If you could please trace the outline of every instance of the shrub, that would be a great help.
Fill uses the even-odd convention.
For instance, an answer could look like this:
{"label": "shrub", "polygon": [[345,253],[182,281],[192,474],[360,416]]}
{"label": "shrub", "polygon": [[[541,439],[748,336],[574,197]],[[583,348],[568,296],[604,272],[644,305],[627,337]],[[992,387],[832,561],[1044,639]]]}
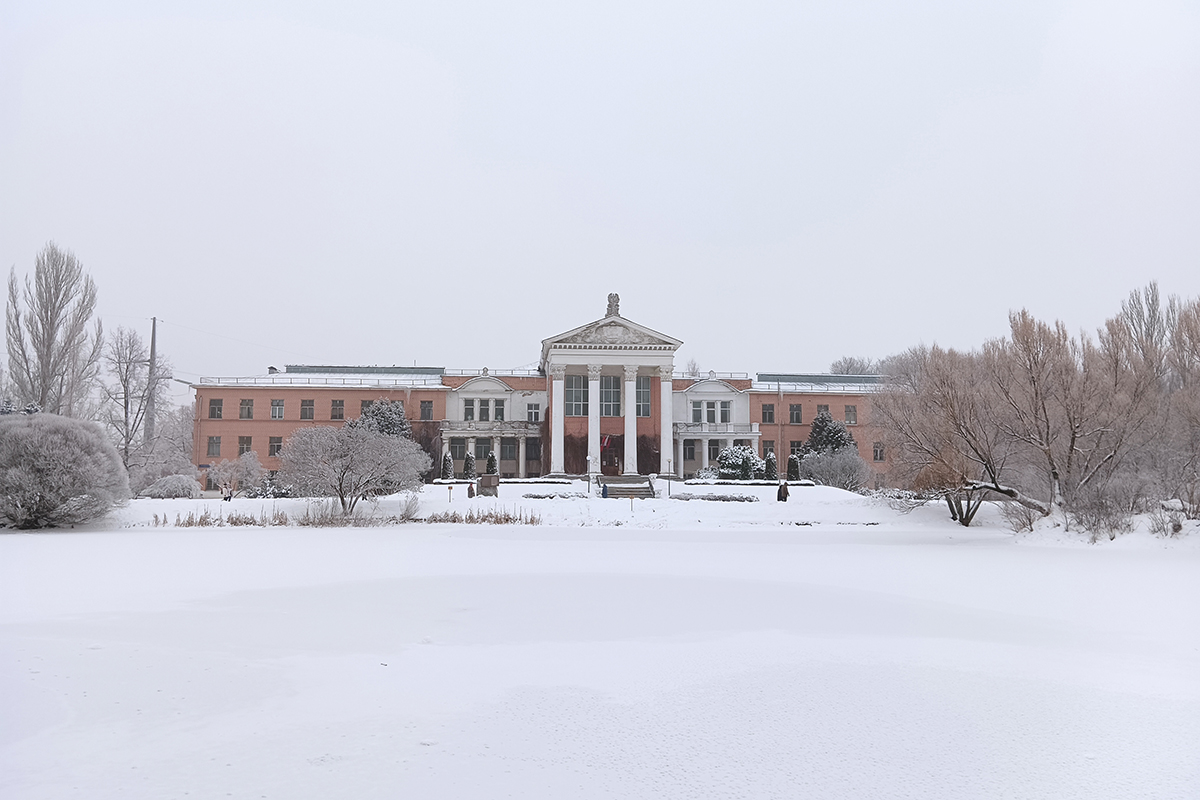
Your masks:
{"label": "shrub", "polygon": [[141,492],[142,496],[159,499],[182,498],[198,498],[201,494],[200,486],[194,477],[186,475],[171,475],[160,478]]}
{"label": "shrub", "polygon": [[763,479],[770,481],[777,481],[779,477],[776,457],[774,452],[769,452],[765,460]]}
{"label": "shrub", "polygon": [[796,481],[800,480],[800,459],[798,455],[794,453],[789,455],[788,459],[787,474],[787,481]]}
{"label": "shrub", "polygon": [[864,487],[869,477],[869,469],[855,448],[849,447],[836,451],[820,453],[815,452],[807,454],[801,459],[800,468],[802,476],[823,485],[844,489],[850,491],[858,491]]}
{"label": "shrub", "polygon": [[717,458],[719,467],[718,477],[725,480],[749,480],[762,477],[765,469],[765,462],[757,456],[753,448],[743,445],[724,448]]}
{"label": "shrub", "polygon": [[495,451],[493,450],[488,452],[485,468],[485,473],[489,475],[494,475],[498,474],[498,465]]}
{"label": "shrub", "polygon": [[0,417],[0,515],[17,528],[30,529],[68,525],[93,519],[107,512],[116,503],[129,498],[128,478],[117,451],[94,423],[48,414],[11,414]]}
{"label": "shrub", "polygon": [[465,457],[464,465],[463,478],[467,480],[473,480],[477,478],[476,463],[475,457],[472,452],[468,452]]}
{"label": "shrub", "polygon": [[444,480],[453,480],[455,476],[454,473],[454,466],[452,456],[447,452],[442,459],[441,472],[440,477]]}

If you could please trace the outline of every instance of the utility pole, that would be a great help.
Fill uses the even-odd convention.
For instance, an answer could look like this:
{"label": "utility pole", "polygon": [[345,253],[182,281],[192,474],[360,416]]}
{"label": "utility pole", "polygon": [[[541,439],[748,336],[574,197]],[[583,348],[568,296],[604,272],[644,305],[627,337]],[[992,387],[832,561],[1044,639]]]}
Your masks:
{"label": "utility pole", "polygon": [[150,347],[147,386],[148,393],[145,410],[144,433],[144,444],[147,449],[152,448],[155,435],[155,398],[157,387],[156,340],[156,317],[152,317],[152,333]]}

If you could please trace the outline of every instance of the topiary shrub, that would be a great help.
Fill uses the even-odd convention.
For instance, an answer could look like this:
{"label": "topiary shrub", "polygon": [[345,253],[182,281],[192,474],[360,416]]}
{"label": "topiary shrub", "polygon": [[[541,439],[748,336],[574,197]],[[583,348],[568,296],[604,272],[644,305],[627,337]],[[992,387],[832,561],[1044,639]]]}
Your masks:
{"label": "topiary shrub", "polygon": [[776,457],[774,452],[770,452],[766,455],[763,478],[769,481],[778,481],[778,471]]}
{"label": "topiary shrub", "polygon": [[25,529],[63,526],[87,521],[103,515],[117,503],[129,499],[129,489],[126,471],[114,446],[94,423],[50,414],[11,414],[0,417],[0,516],[15,527]]}
{"label": "topiary shrub", "polygon": [[489,475],[494,475],[498,474],[498,465],[495,451],[493,450],[488,452],[485,468],[485,473]]}
{"label": "topiary shrub", "polygon": [[477,478],[476,463],[475,457],[472,452],[468,452],[465,457],[464,464],[463,478],[467,480],[473,480]]}
{"label": "topiary shrub", "polygon": [[453,480],[455,476],[454,473],[454,465],[452,457],[448,452],[443,456],[441,468],[440,477],[445,480]]}
{"label": "topiary shrub", "polygon": [[141,496],[159,499],[186,498],[197,498],[201,496],[200,484],[193,477],[186,475],[170,475],[159,479],[142,491]]}
{"label": "topiary shrub", "polygon": [[788,456],[787,477],[787,481],[796,481],[800,480],[800,458],[798,454],[793,453]]}

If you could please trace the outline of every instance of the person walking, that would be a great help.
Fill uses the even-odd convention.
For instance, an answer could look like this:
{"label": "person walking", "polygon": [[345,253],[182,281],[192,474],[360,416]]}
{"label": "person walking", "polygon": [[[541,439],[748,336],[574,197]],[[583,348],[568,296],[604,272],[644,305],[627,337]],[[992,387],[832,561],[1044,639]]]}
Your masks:
{"label": "person walking", "polygon": [[781,479],[777,493],[777,501],[782,502],[787,502],[789,494],[789,490],[787,482]]}

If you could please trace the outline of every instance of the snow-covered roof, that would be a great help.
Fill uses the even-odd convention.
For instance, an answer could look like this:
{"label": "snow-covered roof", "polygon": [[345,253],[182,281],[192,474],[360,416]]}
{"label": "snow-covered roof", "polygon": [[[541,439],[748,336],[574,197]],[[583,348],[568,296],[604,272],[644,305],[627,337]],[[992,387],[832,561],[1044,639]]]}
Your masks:
{"label": "snow-covered roof", "polygon": [[860,394],[879,391],[882,385],[883,377],[878,375],[849,375],[818,373],[758,373],[757,378],[752,384],[752,391],[779,391],[795,393],[832,394]]}

